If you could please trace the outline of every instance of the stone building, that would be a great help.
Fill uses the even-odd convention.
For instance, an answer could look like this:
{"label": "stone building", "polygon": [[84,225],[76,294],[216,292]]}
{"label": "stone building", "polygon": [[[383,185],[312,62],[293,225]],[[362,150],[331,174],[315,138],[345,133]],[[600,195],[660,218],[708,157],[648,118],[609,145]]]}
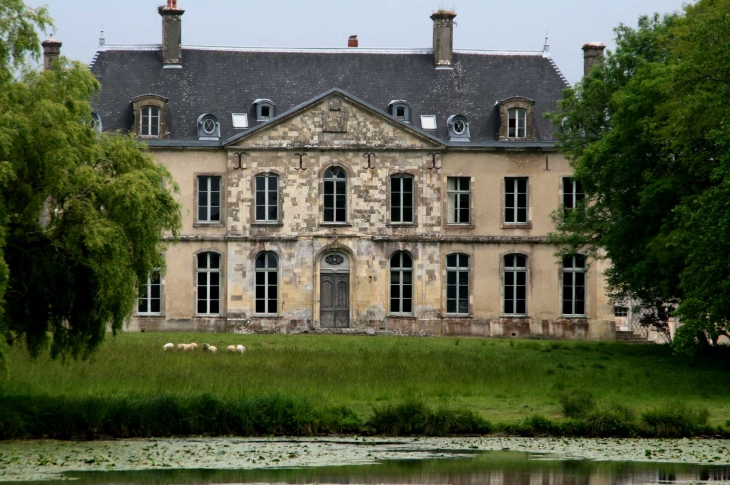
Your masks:
{"label": "stone building", "polygon": [[[251,332],[337,332],[561,338],[614,338],[613,309],[604,292],[602,261],[589,263],[582,254],[558,260],[545,237],[553,227],[551,212],[574,209],[583,196],[564,157],[556,152],[553,128],[543,115],[554,108],[567,82],[546,51],[510,52],[453,49],[454,13],[442,10],[433,14],[433,48],[401,50],[361,49],[353,35],[342,49],[273,49],[182,46],[183,11],[172,1],[160,9],[163,45],[101,46],[91,68],[103,86],[95,108],[98,129],[132,131],[175,177],[184,211],[182,237],[167,249],[165,275],[151,275],[129,328],[149,330],[205,330]],[[585,45],[587,66],[602,54],[602,46]]]}

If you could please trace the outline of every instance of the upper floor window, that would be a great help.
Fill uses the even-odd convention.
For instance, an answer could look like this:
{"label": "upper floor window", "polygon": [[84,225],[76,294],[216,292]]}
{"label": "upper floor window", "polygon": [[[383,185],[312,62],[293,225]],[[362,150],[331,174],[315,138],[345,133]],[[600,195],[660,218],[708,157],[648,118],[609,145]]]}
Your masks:
{"label": "upper floor window", "polygon": [[100,133],[102,132],[102,121],[100,117],[97,113],[91,113],[90,127],[97,132]]}
{"label": "upper floor window", "polygon": [[217,315],[221,313],[220,309],[221,269],[221,258],[220,254],[211,252],[205,252],[197,255],[197,314],[202,315]]}
{"label": "upper floor window", "polygon": [[197,192],[198,196],[197,201],[198,222],[221,222],[221,209],[220,205],[221,197],[221,176],[197,176]]}
{"label": "upper floor window", "polygon": [[155,137],[159,136],[160,112],[159,108],[152,106],[144,106],[141,110],[141,123],[140,136],[151,136]]}
{"label": "upper floor window", "polygon": [[217,119],[213,114],[207,113],[200,116],[197,121],[198,138],[202,140],[218,140],[220,137],[220,124]]}
{"label": "upper floor window", "polygon": [[167,130],[166,117],[168,99],[158,95],[150,94],[146,94],[132,99],[132,107],[135,119],[134,122],[133,131],[137,136],[155,138],[163,138],[168,136]]}
{"label": "upper floor window", "polygon": [[526,288],[527,275],[526,256],[518,254],[511,254],[504,257],[504,273],[503,277],[504,289],[504,314],[509,315],[527,315],[526,302]]}
{"label": "upper floor window", "polygon": [[524,97],[512,97],[498,102],[500,116],[499,141],[532,141],[536,139],[535,135],[534,118],[534,107],[535,101]]}
{"label": "upper floor window", "polygon": [[333,166],[326,170],[324,176],[324,203],[323,207],[324,211],[323,218],[325,222],[345,223],[347,220],[347,176],[345,172],[341,167]]}
{"label": "upper floor window", "polygon": [[244,113],[232,113],[232,125],[234,129],[243,129],[249,127],[248,120],[248,115]]}
{"label": "upper floor window", "polygon": [[470,197],[470,177],[447,177],[447,224],[470,224],[470,206],[471,202]]}
{"label": "upper floor window", "polygon": [[564,214],[567,215],[569,211],[578,207],[581,202],[585,199],[585,194],[582,187],[582,184],[578,181],[568,177],[563,177],[563,198]]}
{"label": "upper floor window", "polygon": [[449,254],[446,259],[446,313],[450,314],[465,315],[469,314],[469,256],[465,254]]}
{"label": "upper floor window", "polygon": [[563,257],[563,274],[562,291],[563,295],[562,304],[562,314],[565,316],[585,316],[585,304],[586,272],[585,257],[582,255],[571,255]]}
{"label": "upper floor window", "polygon": [[255,313],[259,315],[276,315],[278,312],[278,260],[277,256],[274,252],[266,251],[261,253],[256,257],[255,264]]}
{"label": "upper floor window", "polygon": [[421,125],[422,129],[427,130],[437,130],[437,121],[435,115],[421,115]]}
{"label": "upper floor window", "polygon": [[390,313],[393,315],[412,315],[413,311],[413,263],[411,255],[406,252],[400,251],[393,254],[391,258],[390,305]]}
{"label": "upper floor window", "polygon": [[279,219],[279,209],[278,205],[279,197],[279,176],[272,174],[260,174],[255,177],[255,220],[258,222],[277,222]]}
{"label": "upper floor window", "polygon": [[528,178],[524,177],[507,177],[505,180],[505,204],[504,223],[510,223],[523,224],[528,222]]}
{"label": "upper floor window", "polygon": [[271,100],[267,99],[258,99],[253,102],[256,110],[257,121],[268,121],[274,117],[275,105]]}
{"label": "upper floor window", "polygon": [[412,176],[408,175],[394,175],[390,177],[391,188],[391,223],[397,223],[408,224],[414,222],[414,180]]}
{"label": "upper floor window", "polygon": [[390,111],[392,116],[401,121],[406,122],[410,122],[410,105],[406,101],[402,100],[392,100],[389,105]]}
{"label": "upper floor window", "polygon": [[137,313],[140,315],[157,315],[161,314],[161,303],[162,299],[161,290],[162,288],[160,271],[154,270],[148,277],[147,281],[139,288],[138,295],[138,304]]}
{"label": "upper floor window", "polygon": [[464,115],[451,115],[447,121],[447,127],[451,141],[470,141],[469,125],[468,121]]}

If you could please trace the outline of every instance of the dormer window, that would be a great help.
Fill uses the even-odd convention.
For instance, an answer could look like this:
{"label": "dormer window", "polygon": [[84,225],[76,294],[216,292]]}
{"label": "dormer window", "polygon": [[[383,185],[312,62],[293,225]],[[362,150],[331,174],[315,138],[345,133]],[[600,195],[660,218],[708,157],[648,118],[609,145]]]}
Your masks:
{"label": "dormer window", "polygon": [[436,115],[421,115],[421,125],[422,129],[427,130],[436,130],[437,126]]}
{"label": "dormer window", "polygon": [[249,127],[248,120],[248,115],[245,113],[232,113],[232,125],[234,129],[244,129]]}
{"label": "dormer window", "polygon": [[256,108],[256,116],[257,121],[267,121],[271,119],[275,116],[275,105],[271,100],[267,99],[256,99],[253,104]]}
{"label": "dormer window", "polygon": [[451,115],[447,121],[447,125],[449,136],[451,141],[470,141],[469,125],[468,121],[464,115]]}
{"label": "dormer window", "polygon": [[217,119],[213,114],[207,113],[200,116],[197,121],[198,140],[218,140],[220,137],[220,124]]}
{"label": "dormer window", "polygon": [[170,134],[167,132],[166,115],[168,99],[158,95],[149,94],[137,97],[131,100],[134,117],[133,131],[137,136],[151,138],[165,138]]}
{"label": "dormer window", "polygon": [[534,116],[534,107],[535,101],[524,97],[513,97],[498,102],[500,117],[499,141],[535,141]]}
{"label": "dormer window", "polygon": [[402,100],[394,100],[389,103],[390,113],[391,115],[400,121],[407,123],[410,123],[410,105],[406,101]]}
{"label": "dormer window", "polygon": [[102,133],[102,122],[100,116],[96,113],[91,113],[90,127],[98,133]]}

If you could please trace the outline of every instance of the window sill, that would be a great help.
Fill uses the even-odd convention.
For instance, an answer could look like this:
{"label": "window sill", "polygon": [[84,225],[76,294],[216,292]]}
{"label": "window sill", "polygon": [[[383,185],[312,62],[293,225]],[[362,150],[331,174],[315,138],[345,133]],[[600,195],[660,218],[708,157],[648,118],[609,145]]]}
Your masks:
{"label": "window sill", "polygon": [[164,313],[138,313],[134,315],[136,316],[134,317],[147,318],[153,318],[164,317]]}
{"label": "window sill", "polygon": [[413,222],[388,222],[387,224],[386,222],[386,227],[417,227],[417,223]]}
{"label": "window sill", "polygon": [[415,316],[411,314],[407,315],[389,314],[388,317],[390,319],[401,319],[412,320],[416,320],[419,319]]}
{"label": "window sill", "polygon": [[198,318],[223,318],[223,314],[196,314],[195,317]]}
{"label": "window sill", "polygon": [[532,225],[531,222],[525,223],[508,223],[504,222],[500,225],[501,229],[532,229]]}
{"label": "window sill", "polygon": [[570,319],[586,319],[588,318],[587,315],[561,315],[561,318]]}
{"label": "window sill", "polygon": [[352,224],[347,222],[320,222],[320,226],[341,227],[352,227]]}
{"label": "window sill", "polygon": [[277,314],[255,314],[250,318],[259,319],[280,319],[284,318],[281,315]]}
{"label": "window sill", "polygon": [[277,221],[256,221],[254,222],[249,225],[254,226],[268,226],[279,227],[283,227],[283,222]]}
{"label": "window sill", "polygon": [[529,314],[506,314],[508,315],[503,315],[499,318],[506,319],[520,319],[529,318]]}
{"label": "window sill", "polygon": [[471,223],[467,224],[453,223],[447,223],[446,226],[447,229],[475,229],[475,225]]}
{"label": "window sill", "polygon": [[195,223],[194,222],[193,227],[197,228],[200,227],[218,227],[222,228],[226,225],[222,222],[204,222],[200,221]]}
{"label": "window sill", "polygon": [[472,314],[458,314],[444,313],[446,314],[442,314],[442,318],[474,318]]}

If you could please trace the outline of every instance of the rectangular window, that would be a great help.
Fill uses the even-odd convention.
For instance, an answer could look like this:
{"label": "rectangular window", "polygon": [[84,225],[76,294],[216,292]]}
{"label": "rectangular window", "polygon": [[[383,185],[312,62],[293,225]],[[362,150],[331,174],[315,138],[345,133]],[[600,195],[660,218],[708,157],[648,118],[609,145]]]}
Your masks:
{"label": "rectangular window", "polygon": [[232,122],[233,128],[238,129],[248,128],[248,121],[247,114],[243,113],[232,113]]}
{"label": "rectangular window", "polygon": [[464,254],[452,254],[447,256],[446,269],[447,284],[446,285],[446,314],[469,315],[469,256]]}
{"label": "rectangular window", "polygon": [[422,129],[427,130],[436,130],[437,126],[436,115],[421,115],[421,121]]}
{"label": "rectangular window", "polygon": [[470,224],[470,177],[447,177],[447,224]]}
{"label": "rectangular window", "polygon": [[345,223],[347,220],[347,179],[345,171],[340,167],[333,166],[326,170],[324,177],[324,193],[323,218],[324,222]]}
{"label": "rectangular window", "polygon": [[160,119],[159,112],[159,108],[152,106],[146,106],[141,109],[141,130],[140,134],[143,136],[159,136],[159,123]]}
{"label": "rectangular window", "polygon": [[518,316],[526,315],[526,290],[527,274],[526,257],[518,254],[512,254],[504,257],[504,314]]}
{"label": "rectangular window", "polygon": [[391,223],[414,223],[414,180],[412,176],[402,176],[398,175],[391,177]]}
{"label": "rectangular window", "polygon": [[215,315],[220,314],[220,291],[221,287],[220,274],[220,255],[216,253],[208,253],[200,253],[197,258],[197,313],[203,315]]}
{"label": "rectangular window", "polygon": [[508,132],[508,138],[525,138],[526,124],[526,111],[523,109],[510,109],[508,112],[509,117]]}
{"label": "rectangular window", "polygon": [[580,182],[568,177],[563,177],[563,198],[564,214],[567,215],[571,209],[576,209],[585,198],[585,194]]}
{"label": "rectangular window", "polygon": [[197,178],[198,184],[198,216],[197,218],[198,222],[221,222],[220,204],[221,192],[221,176],[200,176]]}
{"label": "rectangular window", "polygon": [[153,271],[149,276],[146,283],[139,288],[138,299],[138,306],[137,313],[140,315],[157,315],[161,314],[161,276],[159,271]]}
{"label": "rectangular window", "polygon": [[270,174],[264,174],[255,176],[255,220],[263,222],[276,222],[279,220],[278,199],[278,176]]}
{"label": "rectangular window", "polygon": [[617,317],[627,317],[628,315],[628,307],[620,306],[615,306],[614,309],[614,316]]}
{"label": "rectangular window", "polygon": [[528,179],[525,177],[509,177],[505,179],[505,206],[504,223],[528,223],[528,196],[527,192],[528,184]]}

